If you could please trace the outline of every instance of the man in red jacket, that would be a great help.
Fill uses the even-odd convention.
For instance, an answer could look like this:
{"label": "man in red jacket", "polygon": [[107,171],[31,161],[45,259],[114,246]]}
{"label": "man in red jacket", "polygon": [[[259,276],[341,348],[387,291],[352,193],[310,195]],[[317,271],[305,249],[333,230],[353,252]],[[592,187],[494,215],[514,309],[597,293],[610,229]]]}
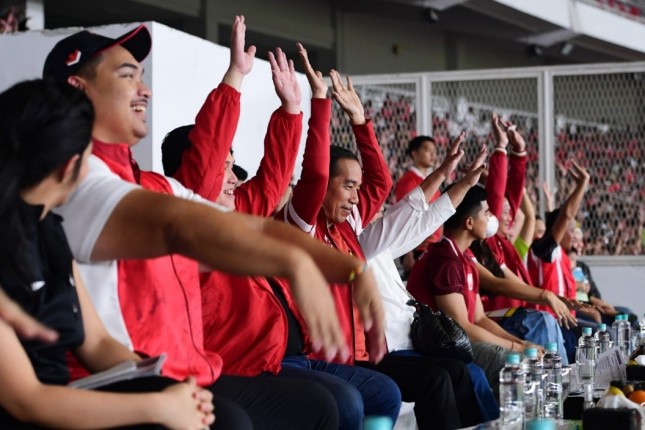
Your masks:
{"label": "man in red jacket", "polygon": [[[304,381],[297,383],[266,378],[248,378],[221,376],[222,361],[218,354],[204,349],[202,328],[201,301],[197,265],[192,259],[166,253],[179,251],[191,258],[198,257],[214,267],[250,275],[284,276],[290,279],[292,288],[302,289],[297,298],[314,337],[329,347],[332,356],[343,344],[336,330],[324,330],[334,310],[316,266],[321,267],[332,283],[346,278],[357,262],[285,229],[278,223],[247,217],[227,223],[209,207],[153,197],[137,188],[199,201],[195,195],[175,181],[152,172],[141,171],[131,155],[130,148],[147,134],[145,111],[151,94],[141,79],[143,71],[140,63],[149,51],[151,41],[147,29],[142,26],[116,40],[82,31],[59,42],[47,57],[44,76],[65,81],[85,91],[95,107],[94,150],[88,179],[62,211],[66,221],[65,228],[76,254],[87,263],[98,259],[135,258],[140,259],[112,261],[104,265],[93,263],[85,266],[93,281],[98,310],[121,340],[136,350],[149,354],[169,353],[165,373],[178,379],[194,374],[202,386],[207,386],[214,392],[216,401],[227,398],[229,407],[218,405],[216,426],[226,426],[225,411],[233,411],[229,428],[243,428],[271,426],[283,428],[328,428],[338,424],[333,398],[318,385]],[[238,16],[233,26],[233,59],[252,58],[253,50],[244,52],[244,19]],[[115,198],[111,193],[96,194],[99,186],[116,175],[131,186]],[[233,86],[244,76],[243,61],[233,61],[224,81]],[[142,211],[162,215],[159,219],[149,218],[151,225],[164,224],[168,229],[144,236],[152,226],[139,223]],[[241,263],[238,243],[245,243],[246,263]],[[217,174],[202,170],[203,177],[212,184]],[[182,215],[191,226],[184,227],[175,223]],[[245,236],[254,231],[263,233],[248,236],[256,239],[252,247]],[[219,234],[207,226],[219,226],[223,241],[215,238]],[[214,97],[223,94],[235,95],[234,89],[214,93]],[[199,238],[205,251],[197,248],[194,238]],[[271,237],[291,242],[295,248]],[[102,212],[107,202],[111,202],[107,212]],[[366,276],[364,282],[374,282]]]}
{"label": "man in red jacket", "polygon": [[[221,272],[212,272],[202,277],[202,290],[205,342],[206,349],[220,352],[224,360],[224,373],[251,376],[269,372],[285,379],[307,380],[319,383],[332,392],[339,410],[339,429],[355,429],[360,427],[364,415],[386,415],[395,419],[400,405],[400,397],[393,381],[380,373],[346,364],[328,363],[323,360],[310,360],[305,364],[304,352],[312,347],[306,326],[295,304],[292,293],[284,281],[276,278],[232,276]],[[279,200],[291,177],[299,140],[299,135],[290,140],[288,135],[281,139],[268,139],[271,135],[280,136],[272,116],[265,142],[265,154],[256,176],[235,189],[236,177],[232,169],[233,157],[229,152],[224,171],[224,180],[219,194],[213,193],[210,198],[236,211],[267,216]],[[298,45],[313,90],[312,107],[304,165],[305,170],[312,164],[328,167],[324,160],[312,156],[311,150],[322,147],[328,155],[329,127],[331,100],[326,98],[327,87],[321,77],[315,75],[308,62],[304,48]],[[182,155],[181,148],[189,148],[193,151],[199,150],[200,143],[187,140],[184,133],[178,134],[171,132],[164,142],[164,154],[174,154],[164,165],[173,166]],[[284,76],[279,82],[274,81],[278,95],[282,100],[285,94],[283,87],[290,79]],[[280,63],[286,66],[286,58],[281,51],[275,56],[271,55],[270,60],[277,68]],[[221,312],[222,303],[229,303],[236,312]],[[183,182],[187,187],[198,186],[185,177]],[[369,393],[381,392],[394,393],[390,396],[376,396]],[[216,151],[229,151],[224,145],[218,145]],[[359,275],[356,291],[362,291]],[[291,68],[291,77],[296,88],[295,74]],[[200,112],[196,121],[202,121],[205,117]],[[300,181],[307,182],[306,173]]]}

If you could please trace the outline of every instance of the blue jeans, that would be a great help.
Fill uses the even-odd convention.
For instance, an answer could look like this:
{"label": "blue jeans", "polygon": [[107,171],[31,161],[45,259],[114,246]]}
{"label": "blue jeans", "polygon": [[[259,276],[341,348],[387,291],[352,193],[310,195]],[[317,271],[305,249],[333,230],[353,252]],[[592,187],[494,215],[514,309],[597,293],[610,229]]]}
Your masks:
{"label": "blue jeans", "polygon": [[499,418],[499,408],[495,397],[482,368],[481,368],[472,362],[466,365],[470,374],[477,401],[484,421],[490,421]]}
{"label": "blue jeans", "polygon": [[355,366],[338,364],[315,360],[310,360],[302,355],[286,356],[282,362],[282,369],[277,376],[295,379],[305,379],[319,383],[329,390],[337,403],[339,415],[339,429],[358,430],[362,428],[362,421],[365,416],[389,416],[394,424],[398,416],[401,404],[401,394],[395,382],[387,376],[379,372]]}
{"label": "blue jeans", "polygon": [[500,324],[504,329],[515,336],[529,341],[541,346],[545,346],[548,342],[556,342],[558,346],[558,353],[561,357],[563,366],[569,363],[561,329],[554,317],[547,312],[534,310],[530,309],[518,308],[512,316],[503,319]]}

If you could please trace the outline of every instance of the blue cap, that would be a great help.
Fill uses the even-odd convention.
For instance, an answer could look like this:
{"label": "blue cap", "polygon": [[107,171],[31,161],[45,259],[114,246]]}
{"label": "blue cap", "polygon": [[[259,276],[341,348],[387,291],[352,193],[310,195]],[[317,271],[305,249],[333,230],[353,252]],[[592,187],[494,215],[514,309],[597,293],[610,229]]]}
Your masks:
{"label": "blue cap", "polygon": [[556,424],[555,420],[551,419],[534,419],[526,422],[526,430],[556,430]]}
{"label": "blue cap", "polygon": [[509,352],[506,357],[506,364],[519,364],[520,362],[520,357],[519,353],[513,352]]}
{"label": "blue cap", "polygon": [[538,354],[537,353],[537,349],[533,347],[529,347],[531,348],[526,348],[524,351],[525,356],[532,359],[535,358],[537,358]]}
{"label": "blue cap", "polygon": [[557,352],[558,348],[557,343],[553,343],[553,342],[551,343],[547,343],[545,346],[546,351],[551,352]]}
{"label": "blue cap", "polygon": [[599,323],[597,327],[598,331],[606,331],[606,324],[604,323]]}
{"label": "blue cap", "polygon": [[592,335],[592,328],[590,327],[583,327],[582,332],[583,335],[588,336]]}

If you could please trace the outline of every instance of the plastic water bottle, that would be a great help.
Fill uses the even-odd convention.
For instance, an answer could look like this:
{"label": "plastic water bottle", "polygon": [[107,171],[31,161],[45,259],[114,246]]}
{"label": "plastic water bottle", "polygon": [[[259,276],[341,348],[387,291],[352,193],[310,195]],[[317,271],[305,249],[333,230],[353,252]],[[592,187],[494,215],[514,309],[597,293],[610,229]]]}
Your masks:
{"label": "plastic water bottle", "polygon": [[600,323],[597,327],[597,331],[594,335],[598,349],[599,354],[604,353],[612,347],[612,342],[610,333],[607,330],[606,324]]}
{"label": "plastic water bottle", "polygon": [[596,342],[590,327],[584,327],[582,330],[582,335],[579,339],[576,354],[576,361],[578,365],[580,382],[583,386],[583,388],[587,385],[594,386],[594,380],[595,368],[597,360],[597,351]]}
{"label": "plastic water bottle", "polygon": [[524,425],[524,391],[526,378],[520,367],[520,356],[516,353],[509,353],[506,358],[506,364],[500,371],[499,376],[500,386],[499,390],[500,396],[499,400],[501,421],[505,429],[516,429],[521,430]]}
{"label": "plastic water bottle", "polygon": [[628,316],[624,314],[620,314],[615,317],[614,325],[613,323],[611,328],[616,327],[615,346],[619,348],[624,359],[626,361],[631,352],[631,326],[628,320]]}
{"label": "plastic water bottle", "polygon": [[542,363],[538,356],[537,348],[528,348],[524,350],[524,358],[521,364],[521,369],[525,376],[526,381],[524,393],[525,419],[528,420],[539,417],[541,413],[543,405],[543,395],[542,384],[543,368]]}
{"label": "plastic water bottle", "polygon": [[563,419],[563,396],[562,373],[562,365],[561,358],[557,351],[557,343],[548,343],[546,346],[546,353],[543,358],[544,368],[546,375],[545,388],[544,415],[546,418]]}
{"label": "plastic water bottle", "polygon": [[641,345],[645,344],[645,313],[641,319],[640,318],[639,325],[639,345]]}

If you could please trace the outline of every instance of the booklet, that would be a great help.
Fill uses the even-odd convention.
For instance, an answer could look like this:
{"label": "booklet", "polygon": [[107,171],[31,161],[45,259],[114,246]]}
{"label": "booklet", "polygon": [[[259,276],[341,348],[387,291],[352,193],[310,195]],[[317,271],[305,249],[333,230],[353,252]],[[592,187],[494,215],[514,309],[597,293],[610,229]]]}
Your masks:
{"label": "booklet", "polygon": [[126,380],[144,377],[155,376],[159,376],[166,358],[166,354],[164,353],[155,357],[146,358],[138,362],[130,360],[126,361],[106,370],[72,382],[68,386],[82,389],[91,389]]}

